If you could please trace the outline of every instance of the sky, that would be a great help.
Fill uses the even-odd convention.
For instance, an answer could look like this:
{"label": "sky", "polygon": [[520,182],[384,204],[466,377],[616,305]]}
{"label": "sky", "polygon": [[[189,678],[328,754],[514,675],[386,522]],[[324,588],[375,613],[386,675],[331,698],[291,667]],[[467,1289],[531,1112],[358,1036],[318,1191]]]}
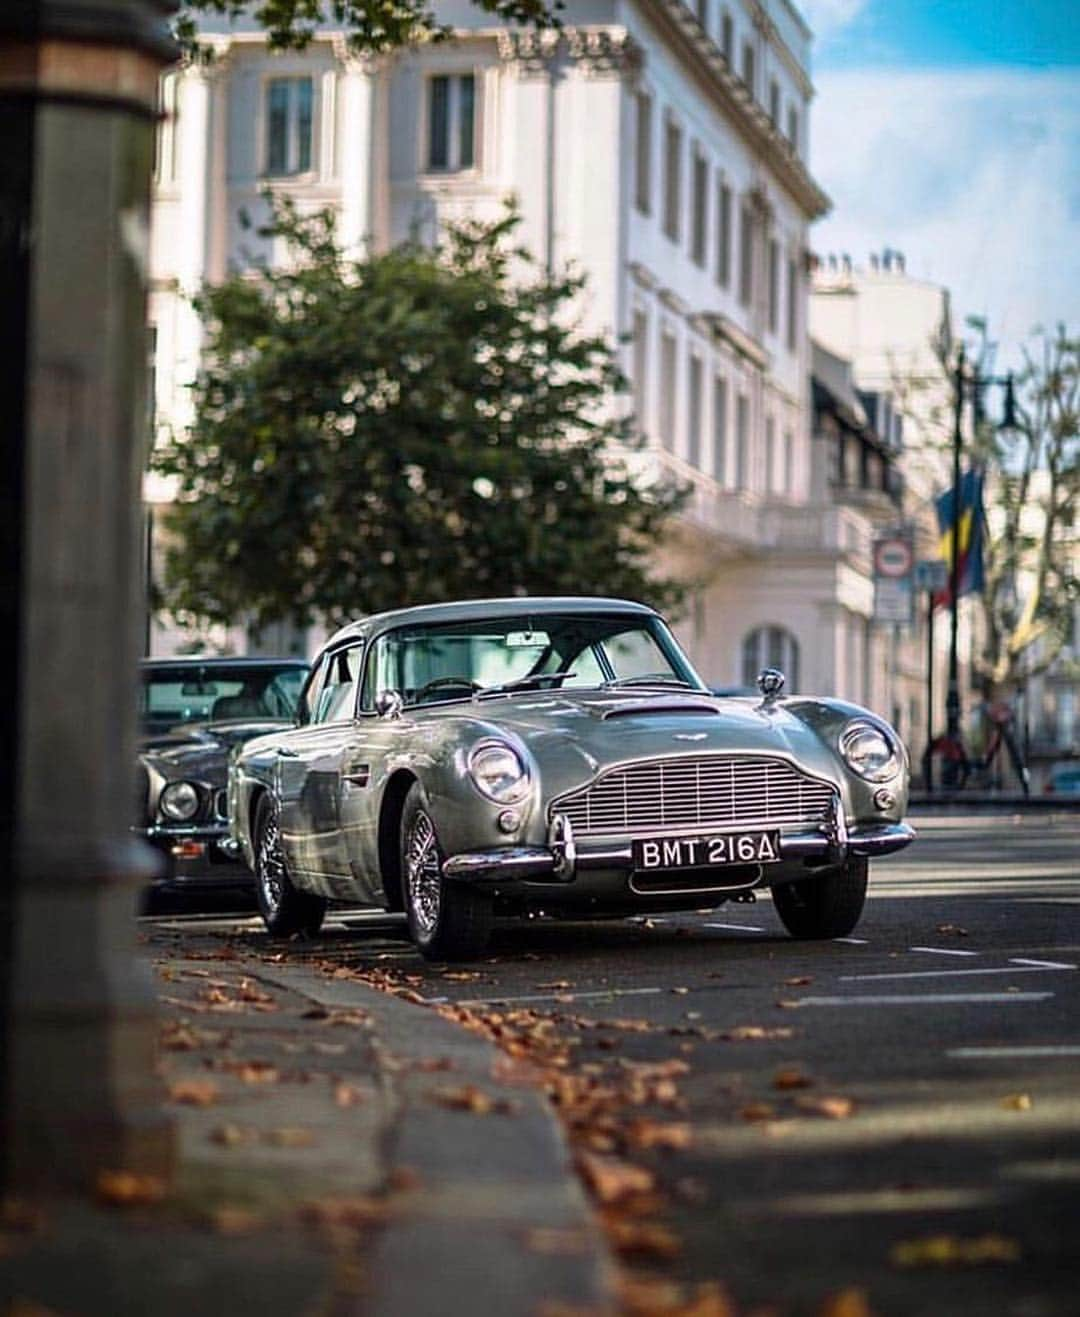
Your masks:
{"label": "sky", "polygon": [[849,254],[857,265],[866,265],[870,253],[890,247],[905,253],[908,273],[951,289],[957,326],[969,315],[986,316],[1004,362],[1015,362],[1019,345],[1037,324],[1052,327],[1062,320],[1080,332],[1080,0],[795,0],[815,35],[812,59],[816,97],[811,110],[811,169],[832,200],[833,210],[810,231],[815,252]]}

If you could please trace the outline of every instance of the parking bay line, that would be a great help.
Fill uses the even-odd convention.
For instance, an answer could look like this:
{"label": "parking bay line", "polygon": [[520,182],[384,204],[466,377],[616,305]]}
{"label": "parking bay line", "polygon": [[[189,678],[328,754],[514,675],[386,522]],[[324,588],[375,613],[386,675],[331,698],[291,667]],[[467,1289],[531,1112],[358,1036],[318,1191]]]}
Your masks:
{"label": "parking bay line", "polygon": [[914,979],[1002,975],[1013,976],[1023,973],[1069,970],[1074,970],[1077,966],[1048,962],[1011,962],[1009,966],[1002,967],[958,970],[914,971],[871,974],[841,975],[838,980],[851,982],[860,981],[877,981]]}
{"label": "parking bay line", "polygon": [[973,957],[979,955],[979,952],[970,950],[951,949],[930,947],[926,946],[912,946],[908,950],[915,952],[958,957]]}
{"label": "parking bay line", "polygon": [[762,933],[767,931],[764,927],[741,924],[714,922],[705,922],[702,927],[749,932]]}
{"label": "parking bay line", "polygon": [[[662,987],[638,987],[640,988],[593,990],[580,992],[569,989],[556,993],[510,996],[495,996],[479,999],[459,999],[454,1001],[454,1005],[467,1006],[482,1006],[552,1001],[561,1002],[568,1002],[591,999],[608,999],[625,996],[658,995],[670,990]],[[440,1004],[450,999],[447,998],[428,998],[429,1004]]]}
{"label": "parking bay line", "polygon": [[1080,1044],[1060,1044],[1058,1045],[972,1046],[950,1049],[946,1054],[951,1057],[965,1059],[1021,1059],[1080,1056]]}
{"label": "parking bay line", "polygon": [[1031,992],[991,993],[901,994],[897,995],[869,994],[846,996],[830,996],[808,997],[797,999],[796,1005],[800,1008],[810,1006],[889,1006],[959,1004],[990,1004],[1023,1003],[1042,1001],[1055,996],[1050,992]]}

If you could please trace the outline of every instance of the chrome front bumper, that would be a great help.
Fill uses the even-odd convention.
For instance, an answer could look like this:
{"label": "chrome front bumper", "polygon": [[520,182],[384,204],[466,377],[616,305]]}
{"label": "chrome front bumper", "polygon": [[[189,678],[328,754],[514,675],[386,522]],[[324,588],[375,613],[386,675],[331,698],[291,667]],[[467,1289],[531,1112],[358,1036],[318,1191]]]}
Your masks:
{"label": "chrome front bumper", "polygon": [[[460,853],[443,861],[443,875],[450,880],[519,880],[552,883],[571,883],[579,871],[634,869],[631,841],[607,844],[575,842],[567,819],[558,814],[552,822],[547,847],[511,847]],[[825,826],[805,833],[780,834],[780,862],[818,861],[823,864],[839,864],[849,856],[881,857],[905,848],[915,837],[915,830],[907,823],[883,823],[849,830],[839,808]]]}

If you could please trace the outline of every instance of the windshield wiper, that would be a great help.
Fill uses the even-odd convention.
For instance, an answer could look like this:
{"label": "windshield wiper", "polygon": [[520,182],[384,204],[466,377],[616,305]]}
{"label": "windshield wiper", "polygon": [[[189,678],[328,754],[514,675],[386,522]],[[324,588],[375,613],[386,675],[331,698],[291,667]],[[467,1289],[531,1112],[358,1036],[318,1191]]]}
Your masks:
{"label": "windshield wiper", "polygon": [[527,690],[537,688],[548,682],[561,682],[578,674],[572,672],[556,672],[558,673],[534,674],[496,685],[484,688],[475,694],[477,699],[487,695],[496,695],[519,690]]}
{"label": "windshield wiper", "polygon": [[603,689],[640,685],[646,685],[672,687],[697,691],[697,687],[685,680],[668,674],[645,674],[611,679],[603,683]]}

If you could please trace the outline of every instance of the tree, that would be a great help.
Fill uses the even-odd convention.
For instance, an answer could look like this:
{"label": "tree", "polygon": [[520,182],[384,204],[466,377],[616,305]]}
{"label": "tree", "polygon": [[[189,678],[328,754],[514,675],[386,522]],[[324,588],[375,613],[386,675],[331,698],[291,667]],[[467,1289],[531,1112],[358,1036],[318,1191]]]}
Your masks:
{"label": "tree", "polygon": [[[381,53],[401,46],[449,38],[453,29],[438,22],[428,0],[259,0],[254,6],[254,19],[266,30],[271,49],[303,49],[320,26],[332,25],[345,29],[349,44],[355,52]],[[557,26],[563,0],[471,0],[478,8],[508,23],[540,27]],[[182,11],[176,23],[176,35],[189,55],[197,51],[197,15],[216,14],[232,19],[252,11],[252,0],[180,0]]]}
{"label": "tree", "polygon": [[359,261],[346,260],[337,244],[331,212],[303,218],[290,206],[277,206],[269,231],[285,238],[295,259],[284,269],[263,268],[204,289],[197,303],[208,333],[203,364],[194,387],[193,429],[156,453],[155,468],[178,479],[179,497],[165,523],[172,533],[165,574],[165,602],[182,622],[230,622],[245,616],[255,629],[285,618],[302,625],[426,601],[506,594],[593,593],[628,595],[667,606],[678,601],[678,586],[649,577],[648,561],[669,518],[683,505],[684,491],[635,476],[633,425],[613,403],[624,383],[607,340],[580,332],[570,317],[584,281],[574,274],[544,272],[511,242],[518,218],[511,210],[496,223],[465,222],[433,249],[411,242]]}
{"label": "tree", "polygon": [[[1001,430],[976,412],[975,450],[991,474],[991,514],[985,554],[985,583],[982,598],[985,627],[979,671],[989,690],[1011,690],[1055,663],[1061,653],[1080,591],[1075,572],[1080,545],[1076,522],[1080,497],[1080,342],[1060,324],[1053,334],[1041,333],[1023,349],[1023,367],[1016,381],[1017,429]],[[986,360],[985,326],[977,325],[983,336],[978,359]]]}

